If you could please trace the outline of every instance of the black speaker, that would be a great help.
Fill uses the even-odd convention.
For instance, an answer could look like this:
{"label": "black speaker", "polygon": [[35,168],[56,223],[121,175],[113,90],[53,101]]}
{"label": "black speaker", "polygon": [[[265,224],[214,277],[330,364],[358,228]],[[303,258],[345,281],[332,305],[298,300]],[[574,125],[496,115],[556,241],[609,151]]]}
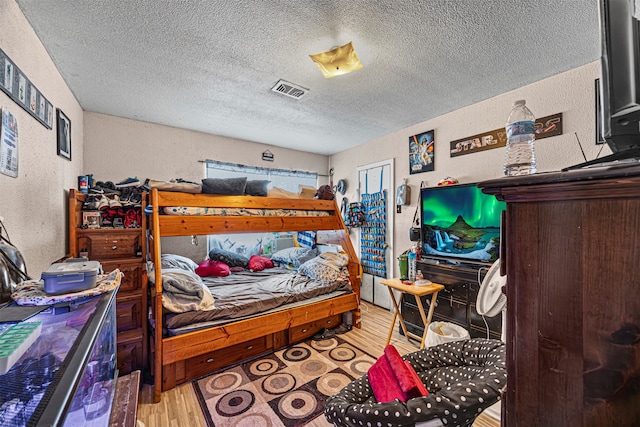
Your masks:
{"label": "black speaker", "polygon": [[416,227],[411,227],[409,233],[410,241],[417,242],[415,241],[420,241],[421,236],[420,233],[420,228]]}

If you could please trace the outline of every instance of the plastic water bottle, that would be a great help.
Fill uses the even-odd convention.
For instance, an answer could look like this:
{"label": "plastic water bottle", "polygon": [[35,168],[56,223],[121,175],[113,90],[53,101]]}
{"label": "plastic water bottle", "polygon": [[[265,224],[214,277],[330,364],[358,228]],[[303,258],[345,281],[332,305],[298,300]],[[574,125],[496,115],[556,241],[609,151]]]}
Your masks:
{"label": "plastic water bottle", "polygon": [[415,281],[416,279],[417,255],[417,252],[415,246],[414,246],[408,254],[408,277],[411,282]]}
{"label": "plastic water bottle", "polygon": [[534,148],[535,136],[535,118],[531,111],[525,106],[525,100],[516,100],[506,123],[505,129],[507,134],[506,154],[504,166],[504,176],[511,176],[526,175],[536,173],[536,165]]}

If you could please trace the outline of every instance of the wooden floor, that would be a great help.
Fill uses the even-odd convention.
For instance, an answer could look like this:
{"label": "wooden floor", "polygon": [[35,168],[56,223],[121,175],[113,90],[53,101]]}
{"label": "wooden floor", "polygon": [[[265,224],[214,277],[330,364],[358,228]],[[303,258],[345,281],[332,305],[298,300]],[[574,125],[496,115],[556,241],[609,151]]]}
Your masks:
{"label": "wooden floor", "polygon": [[[150,385],[144,385],[140,395],[140,401],[138,407],[138,427],[181,427],[207,427],[191,383],[186,383],[162,394],[162,401],[156,404],[152,403],[152,391]],[[341,336],[345,340],[375,356],[382,354],[387,336],[392,315],[389,311],[367,303],[362,302],[362,328],[353,330]],[[408,342],[406,338],[398,333],[397,323],[391,341],[402,355],[419,349],[419,343],[415,341]],[[473,427],[498,427],[500,423],[482,413],[475,422]],[[326,427],[331,426],[324,417],[320,417],[306,425],[312,427]]]}

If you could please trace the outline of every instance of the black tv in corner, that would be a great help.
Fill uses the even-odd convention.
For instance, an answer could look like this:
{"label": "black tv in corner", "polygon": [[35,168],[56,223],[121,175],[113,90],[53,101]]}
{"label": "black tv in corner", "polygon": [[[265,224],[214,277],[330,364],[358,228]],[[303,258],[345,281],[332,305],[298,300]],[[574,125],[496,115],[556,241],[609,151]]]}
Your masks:
{"label": "black tv in corner", "polygon": [[600,114],[602,136],[614,154],[563,169],[567,170],[605,163],[630,159],[640,159],[640,24],[635,9],[635,0],[599,0],[599,9],[601,44]]}

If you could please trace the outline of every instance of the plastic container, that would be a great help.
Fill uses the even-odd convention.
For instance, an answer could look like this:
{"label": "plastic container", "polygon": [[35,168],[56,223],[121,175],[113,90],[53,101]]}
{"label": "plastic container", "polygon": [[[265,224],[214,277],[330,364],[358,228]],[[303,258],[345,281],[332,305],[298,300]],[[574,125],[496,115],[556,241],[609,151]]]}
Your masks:
{"label": "plastic container", "polygon": [[450,342],[470,339],[470,333],[462,327],[456,324],[448,322],[430,322],[425,340],[425,347],[429,347]]}
{"label": "plastic container", "polygon": [[93,288],[97,285],[97,276],[101,271],[101,264],[97,261],[86,261],[83,262],[54,263],[46,271],[41,274],[41,277],[44,282],[44,289],[47,294],[55,295],[78,292]]}
{"label": "plastic container", "polygon": [[403,279],[407,279],[408,277],[408,256],[405,252],[398,257],[399,267],[400,278]]}
{"label": "plastic container", "polygon": [[408,279],[412,282],[416,280],[417,253],[415,247],[411,249],[411,250],[408,254]]}
{"label": "plastic container", "polygon": [[535,139],[535,118],[532,112],[527,108],[525,100],[516,100],[514,104],[505,126],[507,137],[506,153],[503,171],[505,176],[512,176],[527,175],[536,173],[536,164],[534,147]]}

